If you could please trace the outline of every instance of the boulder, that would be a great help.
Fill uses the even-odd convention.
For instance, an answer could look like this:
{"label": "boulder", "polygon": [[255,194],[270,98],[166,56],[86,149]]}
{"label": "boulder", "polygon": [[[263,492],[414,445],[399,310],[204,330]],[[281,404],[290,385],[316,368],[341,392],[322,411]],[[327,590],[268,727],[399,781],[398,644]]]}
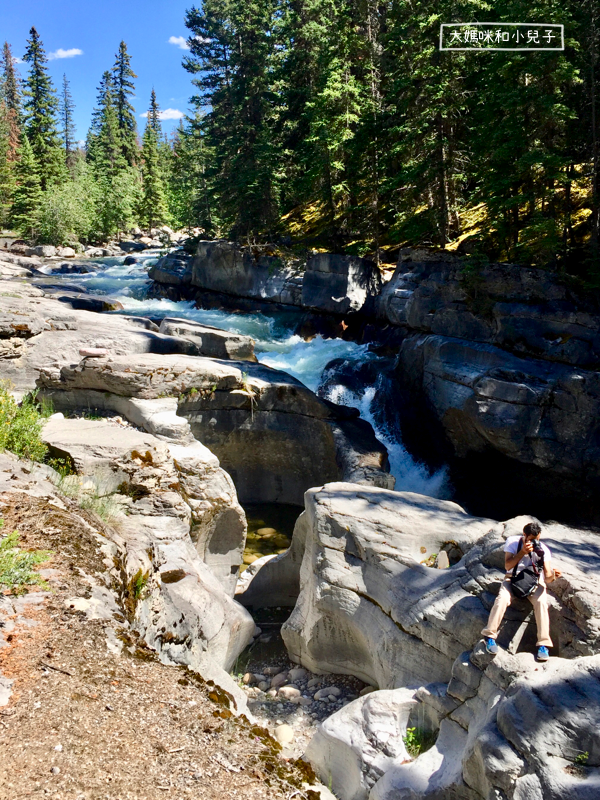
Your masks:
{"label": "boulder", "polygon": [[306,750],[305,757],[315,769],[321,781],[332,789],[337,797],[347,800],[368,800],[371,788],[396,761],[410,761],[404,742],[411,712],[417,704],[414,698],[415,690],[400,688],[374,692],[352,702],[326,719],[317,729]]}
{"label": "boulder", "polygon": [[[363,465],[360,476],[365,483],[376,481],[387,486],[393,485],[393,478],[388,474],[387,453],[368,426],[361,427],[355,454],[352,428],[347,429],[342,440],[336,441],[336,428],[344,425],[344,417],[354,417],[358,412],[325,402],[291,376],[258,364],[216,360],[199,357],[144,354],[133,357],[125,356],[85,359],[75,366],[65,366],[60,371],[41,369],[38,383],[43,396],[56,398],[56,407],[62,410],[74,406],[79,408],[111,406],[139,425],[137,402],[179,396],[177,416],[188,420],[193,435],[215,453],[224,469],[231,475],[242,502],[280,502],[300,505],[305,491],[311,486],[345,477],[344,464]],[[116,405],[109,397],[136,398],[133,410],[122,400]],[[101,392],[109,395],[105,401],[97,397]]]}
{"label": "boulder", "polygon": [[190,285],[192,278],[192,256],[183,250],[176,250],[159,259],[156,264],[151,267],[148,274],[150,279],[158,283],[181,287],[185,287]]}
{"label": "boulder", "polygon": [[73,293],[60,293],[52,296],[58,301],[66,304],[75,310],[80,310],[101,313],[123,310],[124,306],[120,301],[102,295],[98,296],[89,294]]}
{"label": "boulder", "polygon": [[139,240],[136,241],[130,240],[119,242],[119,247],[122,251],[127,253],[134,252],[141,252],[147,249],[147,245]]}
{"label": "boulder", "polygon": [[88,274],[94,270],[94,265],[82,263],[74,262],[72,263],[64,263],[57,267],[52,269],[51,274]]}
{"label": "boulder", "polygon": [[[419,495],[348,484],[333,484],[306,492],[306,512],[296,526],[304,541],[304,554],[299,575],[300,593],[294,611],[282,628],[282,636],[292,659],[314,672],[350,673],[379,688],[389,688],[450,681],[454,664],[458,670],[448,692],[459,700],[467,700],[474,688],[467,671],[454,663],[479,640],[504,572],[503,542],[510,536],[518,534],[532,517],[521,517],[502,523],[469,516],[457,504]],[[553,654],[571,658],[600,651],[600,602],[593,583],[600,570],[600,536],[550,523],[543,533],[564,576],[549,588]],[[535,647],[535,627],[529,602],[513,602],[500,632],[498,643],[515,651]],[[299,585],[291,569],[299,560],[293,544],[288,553],[263,565],[243,595],[244,601],[265,595],[262,569],[277,578],[287,560],[291,586]],[[441,548],[463,557],[446,570],[432,567]]]}
{"label": "boulder", "polygon": [[290,657],[311,671],[352,674],[377,687],[391,689],[407,685],[449,680],[453,663],[458,654],[478,641],[488,613],[481,600],[466,589],[473,577],[460,564],[448,570],[438,570],[420,564],[450,542],[464,552],[496,524],[491,520],[471,517],[454,503],[414,494],[336,483],[306,492],[306,545],[300,573],[300,594],[292,615],[281,629]]}
{"label": "boulder", "polygon": [[71,247],[62,247],[58,249],[56,255],[62,258],[74,258],[77,254],[75,249]]}
{"label": "boulder", "polygon": [[373,298],[379,294],[382,284],[380,272],[375,263],[359,257],[326,253],[318,253],[308,259],[302,285],[302,306],[320,311],[342,315],[363,310],[368,299]]}
{"label": "boulder", "polygon": [[199,355],[209,356],[213,358],[256,361],[254,353],[254,341],[251,337],[224,331],[215,327],[204,325],[183,319],[171,318],[167,317],[162,320],[160,327],[161,333],[186,339],[192,342],[196,345]]}
{"label": "boulder", "polygon": [[39,245],[29,249],[28,255],[37,256],[41,258],[49,258],[57,255],[57,248],[51,245]]}
{"label": "boulder", "polygon": [[101,421],[61,418],[57,415],[46,422],[42,435],[53,455],[68,459],[79,474],[87,476],[91,491],[100,496],[108,496],[117,493],[128,499],[128,520],[123,523],[131,529],[160,530],[161,525],[179,540],[185,541],[187,550],[195,546],[196,554],[209,568],[229,596],[233,595],[245,544],[246,530],[245,514],[239,504],[231,479],[220,467],[217,458],[198,442],[171,442],[137,430]]}

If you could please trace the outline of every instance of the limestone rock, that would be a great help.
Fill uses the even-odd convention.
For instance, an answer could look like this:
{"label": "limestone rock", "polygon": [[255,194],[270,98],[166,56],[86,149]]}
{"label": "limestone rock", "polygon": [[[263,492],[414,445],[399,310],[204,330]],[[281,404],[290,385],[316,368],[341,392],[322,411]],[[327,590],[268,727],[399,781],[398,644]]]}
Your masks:
{"label": "limestone rock", "polygon": [[[106,358],[86,359],[75,365],[63,366],[58,373],[54,368],[41,367],[38,383],[43,395],[54,400],[56,409],[81,408],[111,408],[156,435],[186,436],[188,420],[192,434],[218,456],[221,466],[231,475],[241,502],[282,502],[300,505],[307,488],[332,480],[351,476],[367,483],[394,484],[388,472],[387,452],[367,423],[346,429],[342,440],[334,432],[357,412],[323,401],[297,380],[286,374],[261,365],[188,356],[145,353],[137,356],[111,355]],[[177,412],[152,413],[147,403],[178,396]],[[159,334],[169,340],[186,341]],[[168,422],[171,432],[161,429]]]}
{"label": "limestone rock", "polygon": [[397,759],[402,762],[409,759],[403,740],[407,729],[411,712],[415,706],[414,690],[402,688],[389,691],[384,690],[375,692],[352,702],[326,719],[318,728],[307,749],[306,755],[324,784],[330,786],[336,795],[344,800],[368,800],[370,790]]}
{"label": "limestone rock", "polygon": [[117,355],[106,359],[90,361],[85,360],[72,367],[63,367],[58,382],[53,374],[43,371],[40,377],[41,388],[58,388],[62,390],[89,389],[109,392],[127,397],[150,399],[180,394],[193,389],[197,391],[213,389],[229,390],[241,386],[242,376],[239,368],[208,359],[185,356],[160,355],[146,352],[135,357]]}
{"label": "limestone rock", "polygon": [[[4,281],[0,295],[0,342],[12,344],[2,359],[3,377],[11,382],[19,392],[32,391],[42,370],[54,380],[60,379],[60,370],[63,366],[76,365],[81,359],[78,352],[82,348],[99,348],[108,350],[112,356],[149,353],[196,353],[198,347],[185,338],[161,334],[149,320],[120,316],[102,317],[88,310],[78,310],[67,306],[75,303],[64,304],[44,294],[40,288],[22,282]],[[17,353],[12,345],[19,339],[27,340]],[[98,300],[102,306],[107,302],[105,298]],[[95,300],[85,301],[82,294],[82,304]],[[65,295],[61,286],[61,296]]]}
{"label": "limestone rock", "polygon": [[181,319],[167,317],[162,320],[160,327],[160,332],[168,335],[181,337],[194,343],[197,347],[197,355],[226,359],[256,361],[254,354],[254,341],[251,337],[224,331],[218,328]]}
{"label": "limestone rock", "polygon": [[306,543],[300,574],[300,595],[292,615],[282,628],[282,635],[292,659],[315,672],[350,673],[379,688],[393,688],[417,682],[448,681],[455,658],[478,640],[488,614],[480,600],[463,588],[472,578],[460,564],[449,570],[437,570],[418,563],[439,550],[445,542],[452,541],[465,551],[495,525],[491,520],[470,517],[456,504],[418,495],[339,483],[308,491],[306,495]]}
{"label": "limestone rock", "polygon": [[302,285],[302,302],[303,306],[325,312],[344,315],[348,313],[361,311],[369,299],[374,297],[380,292],[382,283],[380,273],[375,263],[359,257],[326,253],[318,253],[308,259]]}
{"label": "limestone rock", "polygon": [[198,442],[180,443],[166,441],[130,428],[122,428],[103,421],[60,419],[53,417],[48,420],[43,430],[43,438],[55,455],[69,458],[79,473],[92,477],[92,491],[101,496],[117,492],[132,499],[127,520],[137,519],[139,526],[154,530],[156,519],[164,519],[164,526],[173,532],[185,532],[185,540],[195,547],[198,556],[208,565],[227,593],[233,595],[245,544],[246,530],[245,514],[240,506],[230,477],[221,469],[217,458]]}

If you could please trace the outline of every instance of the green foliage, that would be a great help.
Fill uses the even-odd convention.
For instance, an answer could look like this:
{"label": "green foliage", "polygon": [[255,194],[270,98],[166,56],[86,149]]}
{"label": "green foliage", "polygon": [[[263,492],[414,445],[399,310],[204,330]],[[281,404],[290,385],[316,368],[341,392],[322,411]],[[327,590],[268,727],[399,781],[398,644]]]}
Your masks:
{"label": "green foliage", "polygon": [[126,43],[121,41],[112,72],[112,79],[114,91],[114,100],[121,153],[123,157],[130,166],[134,166],[138,161],[137,129],[135,111],[129,99],[135,94],[135,88],[133,80],[137,77],[131,67],[131,57],[128,53]]}
{"label": "green foliage", "polygon": [[44,462],[58,473],[62,479],[77,473],[70,458],[64,457],[52,457],[47,455]]}
{"label": "green foliage", "polygon": [[[148,123],[143,137],[142,162],[143,189],[140,206],[140,216],[147,228],[155,227],[166,222],[168,214],[166,204],[165,192],[159,155],[159,149],[156,131],[152,124],[151,116],[149,116]],[[152,106],[149,113],[152,114]]]}
{"label": "green foliage", "polygon": [[27,136],[23,133],[20,153],[20,157],[14,169],[14,174],[16,186],[14,190],[12,207],[10,214],[11,225],[23,236],[34,238],[37,230],[38,214],[42,199],[41,181],[37,161]]}
{"label": "green foliage", "polygon": [[74,107],[70,90],[70,85],[64,73],[62,89],[59,102],[60,132],[66,163],[71,168],[75,149],[75,137],[76,131],[73,119]]}
{"label": "green foliage", "polygon": [[33,151],[38,167],[41,185],[44,190],[53,182],[64,179],[66,173],[57,130],[57,119],[58,103],[53,85],[46,65],[48,60],[37,30],[32,26],[24,59],[29,65],[29,72],[24,84],[24,114],[25,130]]}
{"label": "green foliage", "polygon": [[406,734],[403,739],[406,749],[410,757],[414,759],[431,748],[435,742],[436,738],[436,734],[417,727],[411,727],[406,729]]}
{"label": "green foliage", "polygon": [[34,569],[35,566],[48,561],[51,555],[51,551],[25,551],[19,548],[19,533],[15,531],[0,540],[0,586],[8,587],[15,595],[24,592],[26,586],[35,584],[47,589],[48,585]]}
{"label": "green foliage", "polygon": [[79,241],[87,242],[95,238],[98,232],[98,216],[99,194],[98,187],[88,166],[81,157],[73,154],[72,164],[73,178],[62,185],[55,185],[42,195],[36,221],[37,238],[40,242],[60,246]]}
{"label": "green foliage", "polygon": [[590,752],[586,751],[578,754],[575,759],[574,763],[580,765],[584,766],[588,764],[589,758],[589,753]]}
{"label": "green foliage", "polygon": [[41,438],[41,433],[43,422],[43,417],[38,408],[35,401],[35,396],[29,395],[25,397],[19,405],[11,395],[7,384],[3,382],[0,386],[0,451],[8,450],[18,456],[34,461],[42,461],[46,455],[47,449]]}

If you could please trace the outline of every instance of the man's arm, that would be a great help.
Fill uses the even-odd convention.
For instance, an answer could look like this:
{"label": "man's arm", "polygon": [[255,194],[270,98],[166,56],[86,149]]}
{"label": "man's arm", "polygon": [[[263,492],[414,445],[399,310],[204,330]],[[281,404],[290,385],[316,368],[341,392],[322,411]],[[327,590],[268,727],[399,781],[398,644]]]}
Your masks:
{"label": "man's arm", "polygon": [[544,562],[544,574],[547,584],[555,580],[561,576],[561,571],[551,567],[551,561],[548,557]]}
{"label": "man's arm", "polygon": [[506,572],[511,572],[520,561],[523,558],[531,553],[533,549],[533,544],[530,542],[526,542],[516,554],[512,554],[508,552],[505,552],[505,568]]}

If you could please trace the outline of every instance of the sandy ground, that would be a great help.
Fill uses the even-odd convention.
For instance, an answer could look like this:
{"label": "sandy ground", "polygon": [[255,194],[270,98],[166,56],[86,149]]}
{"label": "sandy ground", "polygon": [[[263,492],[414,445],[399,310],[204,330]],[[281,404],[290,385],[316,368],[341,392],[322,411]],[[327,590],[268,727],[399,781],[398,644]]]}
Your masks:
{"label": "sandy ground", "polygon": [[[141,800],[167,798],[270,800],[298,798],[318,800],[319,793],[306,788],[306,778],[314,779],[304,762],[282,759],[280,748],[264,729],[232,716],[209,685],[182,668],[164,666],[130,637],[124,620],[91,620],[71,606],[70,598],[91,595],[88,577],[103,574],[104,568],[93,536],[69,509],[62,511],[30,497],[11,493],[0,497],[0,509],[6,530],[19,529],[23,547],[53,550],[48,567],[51,592],[34,591],[18,602],[20,612],[10,633],[0,627],[0,671],[15,682],[10,703],[0,709],[0,800],[36,797],[63,800]],[[76,510],[99,530],[102,522]],[[126,642],[121,649],[117,636]]]}

